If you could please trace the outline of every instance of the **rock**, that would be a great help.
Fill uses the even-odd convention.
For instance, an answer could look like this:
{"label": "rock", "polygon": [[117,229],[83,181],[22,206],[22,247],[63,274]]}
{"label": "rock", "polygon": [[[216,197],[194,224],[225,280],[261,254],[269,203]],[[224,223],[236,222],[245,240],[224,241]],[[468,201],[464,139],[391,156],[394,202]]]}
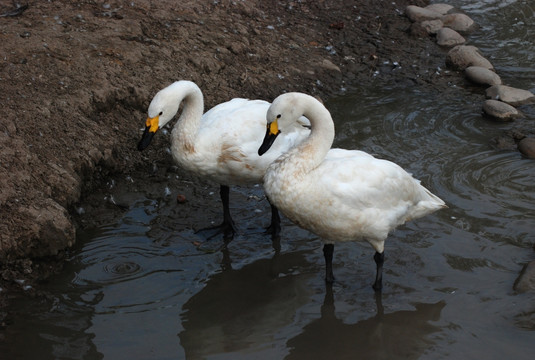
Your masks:
{"label": "rock", "polygon": [[478,66],[470,66],[465,69],[465,74],[468,79],[478,84],[487,85],[500,85],[502,82],[500,77],[494,72],[486,68]]}
{"label": "rock", "polygon": [[434,20],[426,20],[421,22],[421,25],[425,31],[429,34],[436,34],[439,30],[443,28],[443,23],[440,19],[436,19]]}
{"label": "rock", "polygon": [[442,17],[441,19],[444,24],[444,26],[452,29],[462,34],[467,34],[473,31],[477,26],[471,18],[464,14],[458,13],[453,14],[449,14]]}
{"label": "rock", "polygon": [[31,223],[29,227],[33,232],[22,235],[18,240],[18,245],[24,253],[32,257],[38,257],[55,256],[62,250],[71,246],[75,238],[75,226],[71,223],[67,210],[51,199],[45,199],[44,201],[21,207],[21,215],[28,219]]}
{"label": "rock", "polygon": [[486,100],[483,105],[483,109],[484,113],[497,119],[507,121],[512,120],[521,116],[517,109],[512,106],[500,101],[496,100]]}
{"label": "rock", "polygon": [[437,31],[437,44],[441,46],[447,46],[449,47],[464,44],[466,41],[464,37],[454,30],[450,28],[445,28],[443,27]]}
{"label": "rock", "polygon": [[486,94],[487,98],[489,98],[502,101],[509,104],[513,106],[517,106],[527,104],[535,103],[535,95],[527,90],[519,89],[503,85],[494,85],[486,90]]}
{"label": "rock", "polygon": [[518,146],[518,150],[524,155],[529,158],[534,159],[535,159],[535,138],[529,138],[527,137],[519,141]]}
{"label": "rock", "polygon": [[428,10],[445,15],[451,10],[453,9],[453,6],[452,6],[448,4],[438,3],[440,4],[432,4],[425,7],[424,9]]}
{"label": "rock", "polygon": [[485,58],[479,53],[479,49],[474,46],[461,45],[457,45],[448,52],[446,59],[446,63],[454,68],[459,70],[463,70],[470,66],[480,66],[489,69],[493,69],[493,65]]}
{"label": "rock", "polygon": [[491,140],[491,144],[498,150],[503,150],[514,151],[518,150],[516,142],[511,137],[504,133],[504,134],[501,135],[496,137]]}
{"label": "rock", "polygon": [[322,67],[326,69],[334,71],[341,72],[340,68],[329,60],[328,59],[324,59],[321,64]]}
{"label": "rock", "polygon": [[530,261],[522,270],[519,276],[516,280],[513,287],[515,291],[520,293],[529,292],[535,291],[535,260]]}
{"label": "rock", "polygon": [[415,22],[419,22],[423,21],[428,20],[440,19],[443,15],[437,12],[430,10],[425,9],[414,5],[410,5],[406,7],[405,14],[411,21]]}
{"label": "rock", "polygon": [[411,35],[411,36],[419,38],[427,38],[429,34],[427,30],[423,27],[421,22],[415,22],[411,24],[409,31]]}

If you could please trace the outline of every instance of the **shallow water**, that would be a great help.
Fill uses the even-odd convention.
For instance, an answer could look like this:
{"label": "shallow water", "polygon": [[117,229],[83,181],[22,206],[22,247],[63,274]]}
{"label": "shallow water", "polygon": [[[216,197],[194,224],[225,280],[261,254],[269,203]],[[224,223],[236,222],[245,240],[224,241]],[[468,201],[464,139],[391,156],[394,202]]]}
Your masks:
{"label": "shallow water", "polygon": [[[534,258],[535,163],[514,152],[493,150],[488,141],[512,125],[484,120],[480,114],[482,96],[462,88],[442,94],[425,92],[414,88],[363,88],[356,94],[347,94],[327,101],[338,129],[335,146],[361,149],[400,164],[447,202],[449,208],[401,227],[387,239],[383,296],[377,297],[371,287],[375,270],[372,247],[364,243],[339,244],[335,249],[334,270],[337,280],[331,291],[323,282],[324,264],[320,239],[284,220],[281,242],[273,244],[262,232],[269,219],[269,210],[260,187],[232,189],[231,209],[241,231],[226,247],[218,238],[207,242],[193,231],[220,217],[217,187],[189,180],[174,169],[167,170],[145,191],[136,190],[136,178],[115,179],[102,192],[99,213],[90,213],[98,227],[85,227],[64,271],[42,287],[50,296],[18,299],[10,309],[12,324],[4,331],[0,349],[1,359],[123,359],[248,359],[252,358],[321,359],[325,358],[404,359],[498,359],[502,358],[531,359],[535,348],[535,295],[514,293],[512,286],[523,265]],[[535,91],[535,53],[533,49],[535,4],[530,1],[459,1],[451,3],[466,10],[483,28],[470,37],[471,43],[481,48],[507,84]],[[206,203],[192,201],[177,205],[175,200],[179,193],[190,199],[206,199]],[[114,202],[125,207],[118,218]]]}

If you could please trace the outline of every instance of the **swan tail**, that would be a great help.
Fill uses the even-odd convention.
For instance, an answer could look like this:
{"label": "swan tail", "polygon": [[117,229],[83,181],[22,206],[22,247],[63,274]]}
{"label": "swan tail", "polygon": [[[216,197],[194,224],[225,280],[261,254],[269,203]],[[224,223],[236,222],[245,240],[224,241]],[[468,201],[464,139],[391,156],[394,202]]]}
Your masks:
{"label": "swan tail", "polygon": [[425,216],[443,208],[447,208],[448,207],[444,201],[424,187],[424,195],[422,199],[418,202],[411,212],[410,219],[416,219]]}

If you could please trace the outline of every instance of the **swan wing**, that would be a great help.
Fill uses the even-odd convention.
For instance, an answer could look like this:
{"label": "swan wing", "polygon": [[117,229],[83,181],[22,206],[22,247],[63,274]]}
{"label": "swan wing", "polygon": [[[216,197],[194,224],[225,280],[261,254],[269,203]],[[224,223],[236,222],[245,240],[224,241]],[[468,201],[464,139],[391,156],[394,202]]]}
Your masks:
{"label": "swan wing", "polygon": [[218,104],[206,112],[202,117],[200,128],[202,129],[211,128],[218,129],[224,133],[231,123],[233,125],[247,124],[251,118],[265,122],[265,115],[270,104],[266,101],[260,100],[251,100],[243,98],[235,98],[226,102]]}
{"label": "swan wing", "polygon": [[222,184],[244,184],[261,182],[263,176],[268,166],[279,156],[306,138],[310,132],[308,119],[303,118],[294,124],[277,139],[272,149],[263,156],[258,156],[258,147],[262,143],[266,127],[266,113],[270,105],[267,101],[236,98],[218,105],[204,114],[196,134],[195,143],[195,152],[188,161],[189,167],[194,167],[193,172],[210,177],[215,181]]}
{"label": "swan wing", "polygon": [[329,189],[331,196],[366,206],[388,209],[397,206],[401,203],[415,205],[424,202],[434,202],[436,206],[443,207],[444,202],[424,188],[418,180],[398,165],[387,160],[376,158],[369,154],[362,151],[337,149],[331,149],[320,167],[322,174],[320,181],[321,185]]}
{"label": "swan wing", "polygon": [[378,159],[362,151],[352,151],[340,149],[332,149],[328,153],[324,161],[313,173],[323,198],[320,203],[327,204],[324,213],[332,213],[330,221],[338,223],[340,228],[353,226],[358,233],[367,238],[376,239],[386,238],[387,234],[397,226],[405,222],[428,214],[444,206],[444,202],[432,194],[407,172],[395,163],[386,160]]}

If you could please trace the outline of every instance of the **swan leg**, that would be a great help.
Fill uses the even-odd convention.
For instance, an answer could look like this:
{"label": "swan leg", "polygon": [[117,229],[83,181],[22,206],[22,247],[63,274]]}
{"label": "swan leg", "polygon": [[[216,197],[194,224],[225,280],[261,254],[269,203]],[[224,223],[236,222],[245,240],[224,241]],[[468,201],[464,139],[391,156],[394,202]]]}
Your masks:
{"label": "swan leg", "polygon": [[325,280],[328,284],[332,284],[334,282],[335,278],[333,274],[332,263],[333,256],[334,250],[334,244],[325,244],[323,248],[326,266],[326,275]]}
{"label": "swan leg", "polygon": [[224,234],[225,239],[232,238],[236,232],[236,228],[231,216],[230,212],[229,203],[229,187],[225,185],[220,185],[220,196],[222,201],[223,207],[223,222],[220,226]]}
{"label": "swan leg", "polygon": [[376,252],[374,256],[374,258],[377,268],[376,273],[376,277],[375,281],[373,285],[373,289],[378,292],[381,291],[382,287],[382,274],[384,259],[384,252],[380,253]]}
{"label": "swan leg", "polygon": [[223,222],[219,225],[213,226],[196,231],[196,233],[203,231],[216,229],[217,231],[206,239],[210,240],[218,234],[223,233],[224,239],[227,240],[232,240],[236,232],[236,228],[231,216],[230,212],[229,203],[229,187],[225,185],[220,185],[220,197],[222,201],[223,207]]}
{"label": "swan leg", "polygon": [[280,220],[280,216],[278,210],[268,199],[271,209],[271,223],[266,229],[266,233],[271,234],[273,238],[278,237],[280,234],[281,229]]}

